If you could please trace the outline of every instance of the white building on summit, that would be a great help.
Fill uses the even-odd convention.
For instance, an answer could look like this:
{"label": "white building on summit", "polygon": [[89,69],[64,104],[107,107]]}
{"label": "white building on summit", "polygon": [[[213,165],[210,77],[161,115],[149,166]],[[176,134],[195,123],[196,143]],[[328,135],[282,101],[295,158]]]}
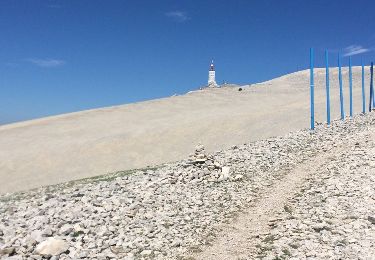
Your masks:
{"label": "white building on summit", "polygon": [[218,86],[215,80],[215,71],[214,67],[213,60],[212,60],[209,71],[208,78],[208,87],[218,87]]}

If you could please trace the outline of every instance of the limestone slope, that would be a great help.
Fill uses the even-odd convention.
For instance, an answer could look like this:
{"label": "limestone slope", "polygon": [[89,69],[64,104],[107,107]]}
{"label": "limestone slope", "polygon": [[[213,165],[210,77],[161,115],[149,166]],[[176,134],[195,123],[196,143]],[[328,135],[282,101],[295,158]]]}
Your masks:
{"label": "limestone slope", "polygon": [[194,156],[159,168],[107,176],[98,180],[88,180],[42,188],[20,194],[0,195],[0,259],[40,259],[42,255],[53,255],[54,259],[256,259],[372,259],[375,253],[374,180],[375,162],[375,112],[364,116],[357,116],[352,120],[334,122],[330,128],[320,125],[313,133],[305,129],[282,136],[253,142],[210,154],[206,153],[203,146],[197,146]]}
{"label": "limestone slope", "polygon": [[[309,78],[308,69],[262,83],[243,87],[243,92],[235,88],[209,89],[194,92],[184,95],[137,103],[80,112],[13,124],[0,127],[0,193],[17,191],[123,170],[174,161],[185,158],[199,142],[205,145],[209,152],[224,149],[230,146],[279,135],[309,126]],[[325,77],[323,69],[316,69],[316,112],[318,121],[325,121],[325,91],[324,87]],[[360,68],[354,67],[354,108],[357,115],[361,110]],[[332,85],[332,117],[337,118],[339,114],[337,79],[337,69],[332,69],[332,81],[337,83]],[[344,69],[345,105],[348,109],[348,71]],[[368,83],[368,68],[366,68],[366,90]]]}

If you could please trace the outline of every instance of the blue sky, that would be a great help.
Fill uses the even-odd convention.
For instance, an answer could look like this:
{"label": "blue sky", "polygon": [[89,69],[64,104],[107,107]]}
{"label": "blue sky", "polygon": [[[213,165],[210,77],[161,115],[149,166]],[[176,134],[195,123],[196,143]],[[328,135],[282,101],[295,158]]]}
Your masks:
{"label": "blue sky", "polygon": [[[99,107],[115,105],[180,94],[204,85],[207,81],[207,72],[211,58],[215,60],[217,79],[218,83],[226,82],[242,84],[259,82],[308,67],[309,47],[315,47],[317,56],[317,66],[323,66],[323,52],[325,48],[329,49],[334,60],[339,50],[345,55],[353,54],[353,63],[358,65],[362,57],[367,64],[373,59],[375,44],[374,17],[375,1],[369,0],[293,0],[225,1],[219,0],[181,1],[71,0],[0,0],[0,124]],[[348,64],[345,57],[343,63]]]}

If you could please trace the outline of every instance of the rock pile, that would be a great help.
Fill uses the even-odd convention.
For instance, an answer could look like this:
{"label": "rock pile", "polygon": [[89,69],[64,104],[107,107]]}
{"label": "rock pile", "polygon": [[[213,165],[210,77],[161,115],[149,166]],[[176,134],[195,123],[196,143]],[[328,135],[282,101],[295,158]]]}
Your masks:
{"label": "rock pile", "polygon": [[[205,148],[202,144],[198,144],[195,149],[195,153],[189,155],[189,159],[187,160],[193,164],[197,164],[204,163],[208,160],[207,156],[205,152]],[[212,159],[212,158],[213,157],[209,158]]]}
{"label": "rock pile", "polygon": [[[255,199],[263,188],[271,185],[277,179],[281,179],[284,173],[318,153],[338,144],[342,140],[374,127],[375,123],[375,116],[371,114],[366,116],[358,116],[354,120],[343,123],[337,122],[330,128],[319,126],[314,134],[307,130],[295,132],[283,137],[277,137],[247,144],[211,154],[206,154],[202,145],[197,146],[195,153],[185,160],[151,169],[119,173],[100,178],[42,188],[28,192],[0,196],[0,257],[15,259],[40,259],[44,258],[61,259],[175,259],[199,248],[213,240],[221,224],[230,220],[242,209]],[[340,190],[335,201],[326,197],[326,202],[331,201],[330,207],[320,213],[301,210],[300,218],[308,218],[309,213],[318,216],[332,213],[345,208],[332,208],[335,203],[344,202],[345,187],[350,186],[350,179],[350,177],[343,186],[334,182],[335,187]],[[366,219],[360,218],[357,224],[349,216],[343,230],[336,231],[350,233],[364,227],[373,227],[368,220],[374,217],[364,203],[360,202],[360,206],[366,214]],[[325,221],[317,222],[313,219],[311,224],[304,224],[311,228],[310,236],[317,233],[328,239],[326,225],[332,225]],[[303,249],[315,248],[319,240],[316,236],[311,236],[311,243]],[[358,169],[352,164],[348,165],[344,164],[340,167],[349,168]],[[332,164],[329,173],[335,172],[336,168]],[[372,245],[370,241],[364,240],[363,245]],[[278,223],[279,232],[286,232]],[[299,226],[299,221],[287,224]],[[341,217],[334,225],[340,226]],[[294,240],[292,231],[290,241]],[[356,178],[357,183],[361,182],[360,178]],[[275,241],[275,248],[285,249],[277,246]],[[359,235],[352,238],[359,240]]]}
{"label": "rock pile", "polygon": [[[195,153],[189,155],[188,164],[192,164],[201,169],[204,169],[210,171],[211,181],[218,181],[218,182],[229,179],[234,180],[241,180],[244,176],[240,174],[234,175],[232,174],[231,167],[225,166],[225,162],[221,161],[221,162],[217,161],[213,155],[206,155],[205,148],[202,144],[198,144],[195,149]],[[232,149],[237,149],[237,146],[233,146]]]}

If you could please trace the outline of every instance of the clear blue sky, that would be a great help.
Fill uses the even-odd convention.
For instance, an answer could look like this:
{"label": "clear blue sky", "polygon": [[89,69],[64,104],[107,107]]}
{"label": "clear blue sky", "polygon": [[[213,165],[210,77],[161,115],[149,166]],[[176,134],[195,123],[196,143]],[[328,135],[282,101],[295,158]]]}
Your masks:
{"label": "clear blue sky", "polygon": [[359,64],[361,56],[368,62],[373,59],[375,42],[374,20],[375,0],[252,0],[237,1],[207,0],[202,1],[186,0],[173,1],[87,0],[0,0],[0,124],[74,111],[133,102],[168,96],[198,88],[207,83],[207,72],[210,60],[214,57],[218,83],[226,82],[242,84],[264,81],[286,73],[307,68],[309,47],[316,48],[318,57],[317,65],[322,67],[322,52],[326,48],[332,51],[332,61],[339,50],[346,54],[352,52],[354,64]]}

